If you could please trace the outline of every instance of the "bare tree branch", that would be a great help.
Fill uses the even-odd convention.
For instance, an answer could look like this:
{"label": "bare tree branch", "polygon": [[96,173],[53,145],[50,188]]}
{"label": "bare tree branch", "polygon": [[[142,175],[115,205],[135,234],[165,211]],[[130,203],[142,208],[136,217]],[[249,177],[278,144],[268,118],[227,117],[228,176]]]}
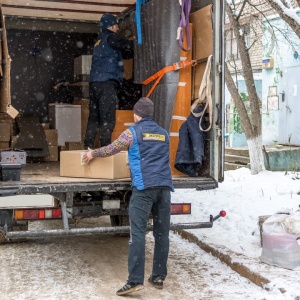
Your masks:
{"label": "bare tree branch", "polygon": [[289,7],[288,3],[284,0],[281,0],[282,4],[287,8],[289,8]]}
{"label": "bare tree branch", "polygon": [[247,2],[248,1],[244,1],[242,4],[242,8],[241,6],[240,11],[236,18],[238,20],[239,20],[241,16]]}
{"label": "bare tree branch", "polygon": [[[285,13],[281,7],[275,2],[272,0],[266,0],[270,6],[274,9],[285,22],[289,24],[290,28],[291,27],[298,37],[300,40],[300,24],[294,19]],[[297,0],[298,6],[300,1],[300,0]]]}

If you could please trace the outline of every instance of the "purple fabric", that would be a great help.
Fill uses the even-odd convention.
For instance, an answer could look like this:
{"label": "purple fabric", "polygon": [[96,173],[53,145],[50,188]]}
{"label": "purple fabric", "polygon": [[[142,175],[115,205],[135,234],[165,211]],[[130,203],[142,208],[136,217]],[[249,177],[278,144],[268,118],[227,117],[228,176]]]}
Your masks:
{"label": "purple fabric", "polygon": [[[182,29],[180,33],[179,42],[180,48],[184,51],[189,51],[191,47],[190,34],[189,20],[189,16],[191,8],[191,0],[180,0],[182,1],[181,10],[181,17],[179,27],[183,28]],[[183,46],[183,31],[185,27],[186,29],[187,36],[188,42],[188,46],[186,50]]]}

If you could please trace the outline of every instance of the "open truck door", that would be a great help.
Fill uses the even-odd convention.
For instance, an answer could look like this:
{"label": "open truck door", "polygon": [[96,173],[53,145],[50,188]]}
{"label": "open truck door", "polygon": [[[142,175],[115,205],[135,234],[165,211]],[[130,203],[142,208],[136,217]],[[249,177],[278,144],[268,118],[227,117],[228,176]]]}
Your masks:
{"label": "open truck door", "polygon": [[[210,176],[216,183],[223,181],[224,165],[224,84],[224,43],[223,39],[224,9],[222,1],[182,1],[181,7],[176,0],[166,1],[153,0],[151,1],[141,1],[145,4],[136,7],[133,12],[129,10],[120,15],[122,21],[120,34],[126,36],[130,31],[135,41],[135,48],[133,76],[134,83],[142,84],[142,96],[150,97],[154,101],[155,107],[155,120],[170,133],[171,141],[171,166],[173,175],[183,175],[205,177]],[[191,113],[197,114],[195,108],[204,104],[205,115],[199,119],[199,126],[191,129],[203,133],[195,137],[189,128],[189,138],[180,134],[180,128]],[[191,151],[192,147],[199,152],[203,151],[203,161],[194,153],[181,159],[180,150],[184,152]],[[203,150],[197,143],[193,143],[194,139],[204,139]],[[182,144],[181,138],[185,138],[186,144]],[[187,8],[191,9],[187,16]],[[208,185],[202,188],[207,189]],[[199,169],[197,165],[199,161]]]}
{"label": "open truck door", "polygon": [[[25,7],[22,0],[0,0],[3,15],[5,18],[8,48],[11,59],[11,105],[19,111],[20,115],[14,120],[5,111],[7,103],[1,103],[0,120],[1,124],[9,124],[9,139],[0,142],[1,153],[8,148],[15,148],[16,137],[20,134],[15,122],[23,126],[27,122],[17,122],[24,116],[34,113],[40,124],[49,125],[49,111],[52,106],[81,105],[81,134],[87,121],[89,69],[93,46],[99,32],[99,19],[103,13],[108,12],[116,15],[121,21],[119,34],[134,40],[134,58],[130,63],[125,62],[124,83],[116,119],[121,121],[116,128],[115,137],[131,123],[127,119],[134,104],[140,96],[148,96],[155,102],[155,120],[171,134],[171,165],[175,189],[184,188],[194,188],[201,190],[216,188],[223,179],[224,167],[224,47],[223,36],[224,12],[223,1],[213,0],[190,0],[189,32],[182,25],[181,7],[178,0],[163,1],[159,0],[137,1],[132,0],[92,1],[71,3],[71,1],[42,1],[30,0]],[[70,151],[75,145],[70,142],[58,146],[57,141],[47,140],[50,156],[44,157],[30,157],[33,149],[23,149],[31,163],[23,164],[19,181],[0,181],[0,232],[6,238],[33,236],[45,236],[46,232],[31,233],[26,230],[29,221],[53,219],[62,219],[63,229],[49,233],[50,235],[83,234],[108,232],[107,229],[96,228],[70,231],[69,220],[106,215],[111,216],[111,222],[114,227],[126,226],[128,222],[128,208],[131,186],[131,178],[111,179],[59,176],[60,165],[59,152]],[[210,62],[211,100],[211,111],[204,116],[204,121],[212,126],[203,136],[203,161],[197,163],[196,173],[191,176],[184,174],[174,167],[180,138],[180,129],[191,113],[191,107],[197,100],[199,91],[208,62]],[[181,225],[177,228],[210,227],[216,218],[225,214],[221,211],[217,217],[210,217],[210,222],[203,222],[193,225]],[[165,69],[169,69],[159,79],[149,80],[152,76]],[[178,207],[174,210],[177,214],[183,211],[182,207]],[[22,225],[26,231],[13,231]],[[183,38],[177,38],[180,26]],[[190,36],[190,50],[186,51],[188,47],[188,36]],[[50,126],[47,130],[61,130]],[[39,148],[39,141],[35,139],[35,145]],[[4,73],[0,73],[2,83]],[[32,129],[25,128],[25,133]],[[38,197],[27,197],[32,194]],[[1,94],[2,102],[5,95]]]}

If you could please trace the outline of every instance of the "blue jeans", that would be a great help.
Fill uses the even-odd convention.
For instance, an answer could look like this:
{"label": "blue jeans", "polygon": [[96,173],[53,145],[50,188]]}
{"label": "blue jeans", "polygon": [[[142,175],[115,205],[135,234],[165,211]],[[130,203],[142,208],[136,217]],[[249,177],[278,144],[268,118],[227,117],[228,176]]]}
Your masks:
{"label": "blue jeans", "polygon": [[161,188],[157,187],[140,191],[135,188],[133,188],[129,206],[130,228],[129,253],[128,256],[128,270],[129,274],[128,281],[131,283],[136,283],[143,284],[144,280],[145,258],[145,238],[147,223],[151,212],[153,216],[153,234],[155,241],[152,272],[154,278],[159,277],[163,279],[167,276],[167,262],[169,250],[170,209],[171,203],[171,199],[170,190],[167,188]]}

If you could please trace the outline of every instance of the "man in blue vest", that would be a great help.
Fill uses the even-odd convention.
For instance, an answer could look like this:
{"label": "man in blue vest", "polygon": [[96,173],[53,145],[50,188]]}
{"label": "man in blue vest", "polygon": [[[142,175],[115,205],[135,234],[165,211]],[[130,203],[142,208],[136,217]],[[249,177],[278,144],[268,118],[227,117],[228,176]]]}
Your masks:
{"label": "man in blue vest", "polygon": [[90,74],[89,95],[90,93],[89,114],[84,143],[84,149],[93,148],[98,127],[100,130],[100,142],[101,146],[105,146],[111,143],[111,136],[115,126],[115,117],[118,101],[117,92],[123,81],[123,58],[126,59],[133,57],[133,42],[118,36],[117,32],[119,28],[117,19],[114,15],[105,13],[101,16],[100,23],[101,31],[94,47]]}
{"label": "man in blue vest", "polygon": [[128,259],[128,270],[129,274],[127,283],[122,288],[117,291],[117,295],[122,296],[144,289],[145,247],[145,238],[147,223],[150,213],[152,213],[153,219],[153,233],[155,242],[152,273],[148,280],[150,284],[159,289],[163,288],[163,282],[167,275],[167,263],[169,248],[170,213],[171,199],[171,191],[174,191],[172,180],[171,170],[169,164],[169,134],[152,119],[154,110],[153,102],[149,98],[142,97],[133,107],[135,125],[126,130],[110,145],[93,150],[89,149],[83,158],[86,163],[96,157],[105,157],[113,155],[128,148],[128,155],[132,181],[132,193],[129,206],[130,230],[129,250]]}

